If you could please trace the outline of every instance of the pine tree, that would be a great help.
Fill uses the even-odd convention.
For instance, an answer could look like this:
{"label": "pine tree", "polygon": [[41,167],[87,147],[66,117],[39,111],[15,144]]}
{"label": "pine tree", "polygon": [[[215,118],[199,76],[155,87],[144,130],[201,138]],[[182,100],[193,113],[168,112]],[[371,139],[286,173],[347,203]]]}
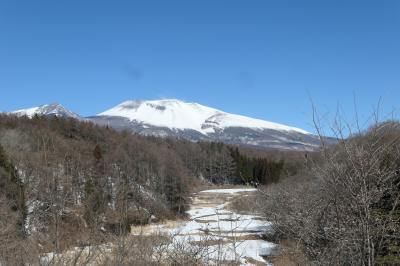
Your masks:
{"label": "pine tree", "polygon": [[94,159],[93,168],[90,176],[86,178],[85,187],[85,218],[88,223],[95,229],[99,226],[100,219],[100,215],[105,211],[106,201],[104,185],[105,181],[104,172],[104,164],[102,151],[98,143],[93,150],[93,155]]}

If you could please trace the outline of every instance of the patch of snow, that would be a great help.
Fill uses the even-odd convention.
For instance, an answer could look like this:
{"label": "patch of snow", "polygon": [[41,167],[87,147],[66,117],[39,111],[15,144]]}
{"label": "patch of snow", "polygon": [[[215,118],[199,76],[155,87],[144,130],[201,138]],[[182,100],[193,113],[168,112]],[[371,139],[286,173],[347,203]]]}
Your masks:
{"label": "patch of snow", "polygon": [[38,111],[40,107],[31,107],[33,108],[22,109],[15,111],[14,111],[10,113],[15,114],[19,116],[26,116],[30,118],[32,118]]}
{"label": "patch of snow", "polygon": [[296,131],[305,134],[309,134],[308,132],[301,129],[280,124],[268,121],[247,117],[245,116],[232,114],[221,112],[207,119],[207,123],[213,123],[218,124],[218,126],[222,128],[233,127],[257,128],[260,129],[271,129],[281,131]]}
{"label": "patch of snow", "polygon": [[[251,265],[246,260],[250,258],[264,264],[269,264],[261,257],[270,254],[276,245],[258,238],[265,232],[271,228],[271,223],[266,221],[265,218],[255,215],[242,215],[226,209],[226,207],[232,199],[238,196],[243,196],[239,193],[250,193],[257,190],[254,188],[234,188],[230,189],[213,189],[201,191],[194,195],[192,207],[186,213],[190,216],[189,220],[178,223],[174,226],[154,225],[147,226],[146,234],[163,233],[171,236],[173,243],[177,246],[189,246],[199,242],[207,243],[209,241],[221,241],[220,244],[212,244],[207,246],[207,252],[209,259],[214,260],[222,259],[239,261],[241,265]],[[220,198],[219,203],[213,204],[213,199]],[[220,204],[221,197],[227,201]]]}
{"label": "patch of snow", "polygon": [[250,192],[257,191],[257,189],[255,188],[238,188],[236,189],[214,189],[201,191],[198,193],[227,193],[231,194],[243,192]]}
{"label": "patch of snow", "polygon": [[[187,211],[190,220],[180,221],[166,221],[161,224],[151,224],[144,226],[133,226],[131,233],[134,235],[161,235],[170,236],[171,241],[166,248],[164,252],[169,253],[174,253],[176,248],[178,251],[203,252],[201,255],[207,265],[217,265],[221,261],[233,261],[237,262],[241,265],[254,265],[254,260],[257,264],[270,265],[263,257],[271,255],[276,247],[275,244],[262,240],[261,237],[267,230],[271,228],[271,223],[264,218],[257,215],[242,215],[230,210],[225,207],[236,197],[246,196],[257,189],[237,188],[234,189],[215,189],[202,191],[194,195],[191,209]],[[46,253],[41,258],[41,262],[53,262],[63,258],[57,258],[58,254],[52,253]],[[70,257],[81,250],[72,249],[64,254]],[[111,245],[99,245],[106,252],[112,252]],[[85,253],[90,252],[91,246],[82,248]],[[243,191],[248,194],[238,194]],[[201,250],[196,248],[201,246]]]}

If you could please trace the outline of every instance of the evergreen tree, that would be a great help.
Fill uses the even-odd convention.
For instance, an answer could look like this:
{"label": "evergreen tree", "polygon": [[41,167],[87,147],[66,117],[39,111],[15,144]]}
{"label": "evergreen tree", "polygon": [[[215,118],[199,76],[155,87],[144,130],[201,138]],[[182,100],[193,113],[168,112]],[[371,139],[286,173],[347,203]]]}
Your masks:
{"label": "evergreen tree", "polygon": [[94,162],[93,163],[93,168],[90,175],[86,180],[85,185],[85,217],[86,221],[96,228],[99,227],[100,219],[100,215],[105,212],[106,203],[105,188],[104,167],[103,154],[101,148],[97,143],[93,151]]}

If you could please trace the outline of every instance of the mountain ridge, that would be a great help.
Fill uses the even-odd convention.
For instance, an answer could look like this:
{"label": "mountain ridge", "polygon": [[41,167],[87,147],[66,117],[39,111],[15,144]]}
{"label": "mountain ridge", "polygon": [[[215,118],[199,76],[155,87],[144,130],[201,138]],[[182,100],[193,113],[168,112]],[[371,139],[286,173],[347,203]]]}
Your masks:
{"label": "mountain ridge", "polygon": [[112,127],[118,130],[128,130],[139,134],[163,137],[171,137],[193,141],[215,141],[229,144],[288,150],[316,150],[320,145],[318,137],[302,129],[268,121],[230,113],[192,102],[186,102],[176,99],[164,99],[160,100],[127,100],[115,106],[96,115],[83,118],[59,104],[51,104],[9,112],[9,114],[32,117],[36,114],[48,116],[69,117],[92,122],[99,125]]}
{"label": "mountain ridge", "polygon": [[69,117],[77,119],[82,119],[82,117],[66,108],[62,105],[58,103],[49,103],[51,104],[46,104],[38,106],[39,107],[34,107],[8,112],[7,114],[15,115],[20,117],[21,116],[26,116],[30,118],[32,118],[34,115],[45,116]]}

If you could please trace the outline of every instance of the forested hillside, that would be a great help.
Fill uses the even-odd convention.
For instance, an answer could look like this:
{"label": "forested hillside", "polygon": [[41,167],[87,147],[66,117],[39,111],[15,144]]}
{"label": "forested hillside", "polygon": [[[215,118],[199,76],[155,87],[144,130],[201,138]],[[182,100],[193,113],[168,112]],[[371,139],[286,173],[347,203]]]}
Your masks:
{"label": "forested hillside", "polygon": [[[68,247],[85,245],[104,242],[110,235],[123,235],[129,231],[132,224],[142,224],[183,215],[189,202],[189,193],[198,185],[210,183],[225,184],[262,183],[266,184],[277,181],[288,168],[282,158],[270,156],[259,151],[246,149],[242,153],[240,148],[227,146],[221,143],[193,142],[142,136],[115,130],[72,119],[36,116],[32,118],[9,116],[0,116],[0,169],[1,213],[0,232],[3,240],[0,257],[15,260],[15,252],[27,255],[18,257],[23,262],[25,258],[39,253],[62,250]],[[20,244],[24,242],[24,249]]]}

